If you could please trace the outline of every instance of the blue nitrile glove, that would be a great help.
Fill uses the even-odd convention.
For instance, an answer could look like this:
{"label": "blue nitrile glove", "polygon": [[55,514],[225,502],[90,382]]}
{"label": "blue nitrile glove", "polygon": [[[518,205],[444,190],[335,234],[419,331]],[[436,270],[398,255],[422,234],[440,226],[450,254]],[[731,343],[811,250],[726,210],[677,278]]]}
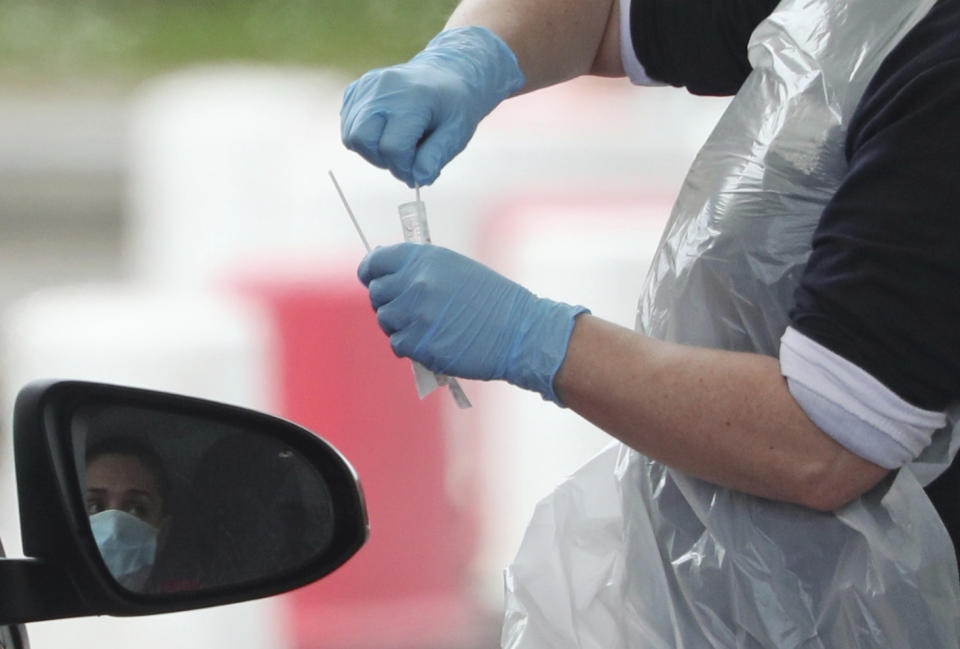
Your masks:
{"label": "blue nitrile glove", "polygon": [[364,259],[358,270],[359,279],[368,286],[381,328],[389,335],[395,354],[418,361],[435,373],[483,380],[502,379],[521,387],[539,392],[544,398],[561,404],[553,388],[554,378],[565,357],[576,317],[588,309],[539,298],[528,290],[479,263],[450,250],[427,244],[404,243],[375,249]]}
{"label": "blue nitrile glove", "polygon": [[368,72],[347,89],[341,111],[342,138],[346,147],[359,153],[373,164],[387,169],[410,186],[431,184],[444,166],[465,147],[481,119],[503,100],[524,86],[525,79],[514,54],[506,44],[489,29],[478,27],[461,27],[440,32],[423,50],[407,63]]}

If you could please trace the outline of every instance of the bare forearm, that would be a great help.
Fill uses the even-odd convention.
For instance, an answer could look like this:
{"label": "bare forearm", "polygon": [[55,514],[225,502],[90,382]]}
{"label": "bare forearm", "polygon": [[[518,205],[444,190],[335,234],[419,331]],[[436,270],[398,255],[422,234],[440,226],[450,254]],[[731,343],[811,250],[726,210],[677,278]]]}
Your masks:
{"label": "bare forearm", "polygon": [[590,316],[579,317],[565,361],[554,381],[557,392],[569,407],[635,449],[666,464],[706,480],[755,495],[830,511],[874,486],[887,471],[851,453],[817,428],[791,397],[776,359],[760,355],[710,350],[660,342]]}
{"label": "bare forearm", "polygon": [[464,0],[453,13],[447,23],[447,28],[473,25],[487,27],[503,39],[515,53],[527,80],[524,92],[567,80],[585,74],[616,76],[623,74],[619,57],[619,28],[617,0]]}

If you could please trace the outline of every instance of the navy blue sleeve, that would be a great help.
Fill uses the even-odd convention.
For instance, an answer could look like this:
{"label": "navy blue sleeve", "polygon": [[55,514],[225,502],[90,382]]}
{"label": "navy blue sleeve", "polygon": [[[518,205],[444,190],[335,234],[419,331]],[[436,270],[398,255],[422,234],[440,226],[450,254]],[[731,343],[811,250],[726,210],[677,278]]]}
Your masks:
{"label": "navy blue sleeve", "polygon": [[755,27],[772,12],[780,0],[633,0],[630,9],[631,36],[634,49],[647,74],[653,79],[678,87],[686,87],[691,93],[703,95],[734,95],[752,70],[746,57],[748,40]]}
{"label": "navy blue sleeve", "polygon": [[849,170],[839,190],[825,210],[813,239],[813,250],[796,297],[792,318],[794,327],[871,374],[906,401],[922,408],[940,411],[960,399],[960,2],[942,0],[885,60],[869,86],[851,122],[846,144]]}

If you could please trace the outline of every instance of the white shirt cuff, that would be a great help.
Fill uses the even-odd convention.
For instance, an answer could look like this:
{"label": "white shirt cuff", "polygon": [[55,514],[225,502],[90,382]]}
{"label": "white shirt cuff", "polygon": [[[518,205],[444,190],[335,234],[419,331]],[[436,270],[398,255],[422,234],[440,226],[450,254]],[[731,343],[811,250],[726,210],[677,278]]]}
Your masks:
{"label": "white shirt cuff", "polygon": [[781,373],[786,377],[791,394],[810,419],[823,431],[853,453],[887,469],[895,469],[907,464],[917,457],[930,442],[934,432],[946,425],[946,413],[922,409],[907,402],[864,370],[792,328],[788,328],[781,339],[780,356]]}
{"label": "white shirt cuff", "polygon": [[635,85],[650,86],[663,86],[667,84],[652,79],[648,76],[642,64],[639,60],[633,46],[630,21],[630,12],[631,0],[619,0],[620,20],[620,49],[622,65],[627,76]]}

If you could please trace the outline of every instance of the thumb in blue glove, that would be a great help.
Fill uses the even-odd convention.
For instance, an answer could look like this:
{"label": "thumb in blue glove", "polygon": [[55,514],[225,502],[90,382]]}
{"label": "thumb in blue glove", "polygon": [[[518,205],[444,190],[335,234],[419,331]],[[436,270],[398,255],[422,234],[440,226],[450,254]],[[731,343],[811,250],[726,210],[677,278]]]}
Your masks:
{"label": "thumb in blue glove", "polygon": [[553,388],[554,378],[565,358],[576,317],[589,310],[542,298],[481,264],[447,249],[427,244],[406,243],[376,249],[365,258],[358,270],[358,276],[367,287],[381,327],[389,336],[394,351],[399,356],[412,358],[436,373],[482,380],[502,379],[521,387],[539,392],[545,398],[563,406]]}
{"label": "thumb in blue glove", "polygon": [[410,186],[430,184],[437,178],[442,168],[467,145],[481,119],[504,99],[524,86],[525,78],[512,51],[498,36],[488,29],[479,27],[462,27],[441,32],[417,55],[407,63],[368,72],[348,87],[341,111],[341,135],[346,147],[357,152],[376,166],[388,169],[398,178]]}

